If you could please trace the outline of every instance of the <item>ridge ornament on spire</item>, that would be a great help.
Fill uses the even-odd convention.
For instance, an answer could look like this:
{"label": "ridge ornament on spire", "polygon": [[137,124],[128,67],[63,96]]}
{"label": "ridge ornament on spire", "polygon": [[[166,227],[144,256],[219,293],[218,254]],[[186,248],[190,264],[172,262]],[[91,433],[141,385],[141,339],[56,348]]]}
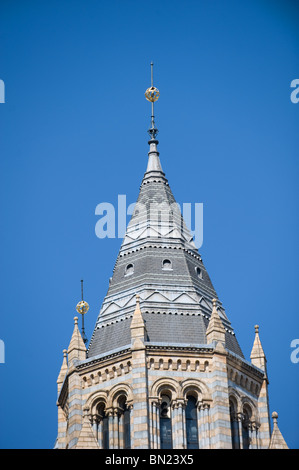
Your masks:
{"label": "ridge ornament on spire", "polygon": [[154,102],[155,102],[159,99],[160,93],[158,89],[153,85],[153,62],[151,62],[151,87],[150,87],[146,90],[145,95],[146,99],[151,102],[151,127],[148,131],[149,134],[151,138],[150,141],[156,140],[156,137],[158,133],[158,129],[155,127],[154,108]]}

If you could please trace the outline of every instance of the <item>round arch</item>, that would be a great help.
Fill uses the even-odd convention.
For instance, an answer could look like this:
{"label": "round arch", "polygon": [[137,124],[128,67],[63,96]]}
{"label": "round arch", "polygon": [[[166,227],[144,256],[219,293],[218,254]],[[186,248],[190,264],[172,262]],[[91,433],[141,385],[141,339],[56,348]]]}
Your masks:
{"label": "round arch", "polygon": [[102,402],[104,405],[106,409],[107,407],[107,397],[108,393],[105,391],[97,391],[90,395],[87,400],[84,406],[89,408],[92,415],[97,414],[97,408]]}
{"label": "round arch", "polygon": [[115,408],[118,406],[118,401],[120,397],[125,396],[126,398],[127,403],[129,404],[133,403],[133,393],[131,387],[126,383],[120,383],[111,388],[109,392],[107,403],[107,407],[110,408],[112,407]]}
{"label": "round arch", "polygon": [[250,419],[256,421],[258,417],[257,412],[257,407],[253,400],[247,396],[243,396],[241,399],[241,410],[240,410],[243,414],[246,409],[248,416],[249,414]]}
{"label": "round arch", "polygon": [[242,410],[241,396],[240,395],[236,390],[230,387],[229,388],[229,402],[231,402],[234,406],[235,410],[235,413],[240,413]]}
{"label": "round arch", "polygon": [[151,396],[158,397],[164,392],[169,391],[171,392],[172,398],[174,400],[181,397],[182,396],[181,387],[178,381],[172,378],[167,377],[163,377],[156,380],[153,384],[151,388]]}
{"label": "round arch", "polygon": [[191,395],[197,398],[197,402],[206,400],[210,401],[211,399],[210,391],[208,387],[204,382],[199,379],[187,379],[181,382],[182,397],[187,399],[187,395]]}

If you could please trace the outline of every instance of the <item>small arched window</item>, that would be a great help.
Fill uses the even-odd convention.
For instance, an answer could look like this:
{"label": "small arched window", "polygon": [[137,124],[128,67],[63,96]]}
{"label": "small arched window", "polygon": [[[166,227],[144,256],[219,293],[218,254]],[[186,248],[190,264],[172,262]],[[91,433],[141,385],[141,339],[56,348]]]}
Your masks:
{"label": "small arched window", "polygon": [[133,274],[134,272],[134,265],[130,263],[130,265],[129,263],[126,267],[125,275],[128,276]]}
{"label": "small arched window", "polygon": [[108,416],[106,413],[105,409],[105,405],[104,403],[100,403],[97,410],[98,414],[99,421],[98,422],[98,440],[99,444],[102,449],[109,449],[109,431]]}
{"label": "small arched window", "polygon": [[130,417],[130,410],[127,404],[127,401],[126,396],[121,396],[119,400],[119,408],[120,412],[119,417],[119,426],[120,434],[119,438],[122,440],[121,444],[121,448],[128,449],[132,448],[131,447],[131,439],[130,434],[131,436]]}
{"label": "small arched window", "polygon": [[250,407],[245,405],[243,409],[242,429],[242,433],[243,449],[249,449],[250,443],[249,431],[250,427],[250,423],[251,415],[252,415]]}
{"label": "small arched window", "polygon": [[165,270],[172,270],[172,264],[170,260],[168,259],[164,259],[162,263],[162,269]]}
{"label": "small arched window", "polygon": [[202,271],[199,267],[195,267],[195,271],[198,278],[198,279],[202,279]]}
{"label": "small arched window", "polygon": [[161,395],[160,416],[160,445],[161,449],[172,449],[172,434],[171,417],[171,413],[170,404],[171,400],[168,395]]}
{"label": "small arched window", "polygon": [[240,447],[239,430],[238,426],[237,413],[237,405],[233,399],[229,400],[230,420],[231,432],[232,448],[235,449],[239,449]]}
{"label": "small arched window", "polygon": [[194,396],[189,396],[188,399],[186,409],[186,425],[187,445],[187,449],[199,449],[198,440],[198,430],[197,413],[196,400]]}

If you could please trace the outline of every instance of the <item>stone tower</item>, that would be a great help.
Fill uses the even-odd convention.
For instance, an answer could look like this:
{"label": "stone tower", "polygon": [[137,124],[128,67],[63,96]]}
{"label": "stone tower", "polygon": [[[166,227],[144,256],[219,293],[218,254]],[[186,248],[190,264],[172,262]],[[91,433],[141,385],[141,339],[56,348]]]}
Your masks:
{"label": "stone tower", "polygon": [[149,132],[150,136],[147,168],[142,180],[138,199],[119,252],[107,293],[100,310],[87,350],[78,327],[77,316],[68,350],[63,351],[64,357],[58,380],[58,432],[55,448],[120,449],[177,449],[266,448],[287,447],[275,421],[273,435],[271,440],[266,361],[257,326],[250,361],[245,359],[233,329],[177,205],[160,162],[156,129],[154,121],[153,104],[159,93],[152,83],[147,96],[152,103],[152,124]]}

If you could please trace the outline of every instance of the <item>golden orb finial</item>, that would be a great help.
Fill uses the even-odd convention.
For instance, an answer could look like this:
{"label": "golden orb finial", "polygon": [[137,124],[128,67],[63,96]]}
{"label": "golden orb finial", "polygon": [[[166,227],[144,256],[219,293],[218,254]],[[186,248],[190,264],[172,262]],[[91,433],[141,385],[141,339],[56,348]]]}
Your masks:
{"label": "golden orb finial", "polygon": [[152,86],[146,90],[145,95],[146,99],[151,102],[155,102],[159,99],[160,93],[158,89],[156,87]]}
{"label": "golden orb finial", "polygon": [[79,302],[78,303],[76,307],[77,312],[81,314],[86,314],[89,309],[89,304],[85,301],[83,300]]}
{"label": "golden orb finial", "polygon": [[153,62],[151,62],[151,87],[148,88],[145,92],[145,97],[147,101],[151,102],[151,111],[152,109],[151,118],[151,127],[148,131],[149,134],[151,138],[151,141],[155,139],[158,133],[158,130],[155,125],[154,110],[154,102],[155,102],[159,99],[160,93],[158,89],[153,85]]}

